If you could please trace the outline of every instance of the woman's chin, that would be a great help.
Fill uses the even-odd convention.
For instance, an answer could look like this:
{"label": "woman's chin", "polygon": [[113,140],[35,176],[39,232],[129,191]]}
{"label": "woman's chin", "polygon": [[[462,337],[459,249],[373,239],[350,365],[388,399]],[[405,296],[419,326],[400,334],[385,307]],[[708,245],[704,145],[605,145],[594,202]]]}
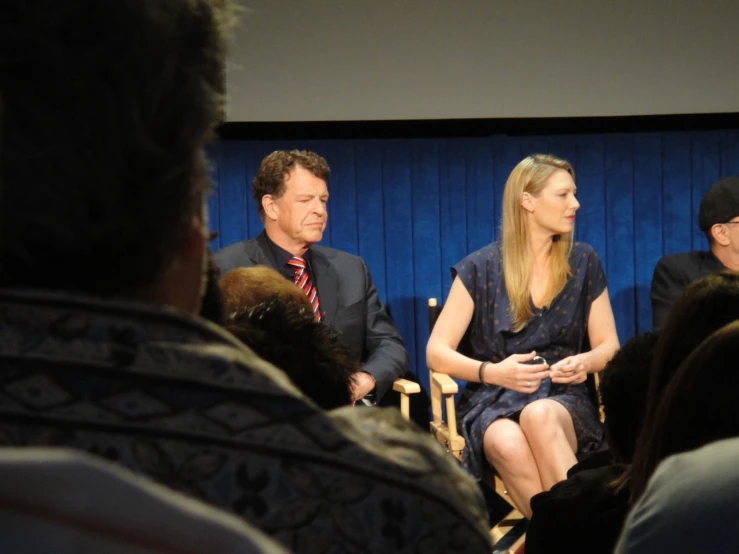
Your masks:
{"label": "woman's chin", "polygon": [[573,232],[573,226],[568,226],[564,227],[554,228],[548,229],[552,236],[556,237],[558,236],[563,237],[567,236]]}
{"label": "woman's chin", "polygon": [[558,234],[563,235],[567,235],[573,232],[574,228],[574,223],[570,224],[567,224],[563,226],[562,227],[558,232]]}

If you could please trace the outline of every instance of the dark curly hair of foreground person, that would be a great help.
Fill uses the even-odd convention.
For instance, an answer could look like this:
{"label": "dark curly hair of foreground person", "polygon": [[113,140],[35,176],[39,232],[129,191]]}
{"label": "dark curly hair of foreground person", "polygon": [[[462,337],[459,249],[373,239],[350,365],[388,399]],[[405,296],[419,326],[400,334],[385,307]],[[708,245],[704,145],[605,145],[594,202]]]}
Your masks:
{"label": "dark curly hair of foreground person", "polygon": [[353,376],[361,367],[353,359],[351,353],[340,341],[338,334],[329,327],[317,321],[313,313],[301,305],[284,301],[276,295],[250,308],[228,314],[225,328],[253,350],[261,357],[284,371],[299,389],[323,409],[331,409],[351,404],[351,385]]}

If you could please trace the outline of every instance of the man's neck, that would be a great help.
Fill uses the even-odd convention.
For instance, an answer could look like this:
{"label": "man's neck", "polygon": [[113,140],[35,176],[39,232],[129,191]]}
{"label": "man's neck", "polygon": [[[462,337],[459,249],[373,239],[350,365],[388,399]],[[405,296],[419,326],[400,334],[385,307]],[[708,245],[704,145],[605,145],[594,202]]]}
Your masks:
{"label": "man's neck", "polygon": [[301,242],[297,243],[291,240],[281,232],[265,225],[265,232],[267,236],[273,243],[294,256],[303,256],[307,250],[311,247],[310,243]]}
{"label": "man's neck", "polygon": [[735,271],[739,271],[739,256],[728,247],[726,247],[719,245],[713,245],[710,250],[716,258],[728,269]]}
{"label": "man's neck", "polygon": [[121,298],[127,298],[132,300],[149,304],[159,307],[165,307],[192,315],[198,313],[200,306],[200,297],[191,290],[185,290],[179,286],[178,281],[170,278],[166,274],[149,285],[140,287],[123,292],[118,295]]}

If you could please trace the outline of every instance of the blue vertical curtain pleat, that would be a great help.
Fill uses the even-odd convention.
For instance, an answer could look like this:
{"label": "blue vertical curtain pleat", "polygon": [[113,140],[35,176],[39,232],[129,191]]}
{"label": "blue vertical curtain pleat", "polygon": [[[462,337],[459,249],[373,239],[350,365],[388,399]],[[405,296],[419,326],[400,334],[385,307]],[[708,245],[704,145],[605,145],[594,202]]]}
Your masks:
{"label": "blue vertical curtain pleat", "polygon": [[[635,319],[636,329],[640,332],[651,328],[651,305],[649,295],[649,288],[655,263],[663,255],[662,206],[662,150],[661,135],[654,133],[633,136],[633,188],[634,270],[635,280],[633,285],[636,297],[636,314]],[[620,337],[622,341],[629,336],[621,332]],[[686,245],[686,250],[692,249]]]}
{"label": "blue vertical curtain pleat", "polygon": [[[442,295],[445,296],[451,286],[451,279],[450,266],[462,258],[468,253],[467,227],[466,146],[464,139],[451,139],[440,144],[439,171],[440,195],[439,200],[440,240],[442,284]],[[448,260],[456,260],[450,264]]]}
{"label": "blue vertical curtain pleat", "polygon": [[691,188],[691,143],[689,133],[676,133],[663,137],[663,178],[662,182],[663,192],[663,247],[665,253],[675,253],[687,250],[687,245],[692,245],[692,232],[696,222],[693,212]]}
{"label": "blue vertical curtain pleat", "polygon": [[[576,219],[576,239],[591,244],[601,257],[606,273],[610,280],[611,275],[608,271],[608,260],[606,256],[608,237],[606,231],[605,189],[605,149],[604,138],[600,136],[586,136],[577,138],[577,163],[575,169],[578,199],[581,205],[578,211]],[[615,291],[611,291],[612,298]]]}
{"label": "blue vertical curtain pleat", "polygon": [[[355,144],[355,174],[357,190],[357,204],[349,209],[356,209],[358,220],[358,249],[355,253],[363,257],[369,268],[382,300],[387,302],[386,273],[386,256],[385,247],[387,240],[393,240],[386,234],[384,217],[383,162],[383,141],[369,141],[361,144]],[[345,208],[335,204],[329,200],[329,226],[333,212]],[[331,191],[334,187],[335,179],[330,182]],[[329,242],[323,241],[330,246]]]}
{"label": "blue vertical curtain pleat", "polygon": [[494,189],[491,185],[494,177],[494,167],[493,158],[490,154],[489,144],[481,141],[468,140],[466,146],[466,168],[467,232],[467,251],[471,252],[480,248],[493,240],[493,230],[498,218],[496,208],[499,204],[494,197]]}
{"label": "blue vertical curtain pleat", "polygon": [[[412,145],[402,141],[391,141],[383,145],[382,185],[383,191],[383,216],[385,223],[385,253],[386,261],[384,265],[386,287],[385,296],[396,300],[389,308],[390,314],[399,329],[401,325],[409,337],[415,337],[415,316],[414,295],[415,269],[412,262],[413,258],[412,183],[411,179],[412,169]],[[416,367],[417,357],[417,350],[409,345],[408,350],[412,366]],[[391,259],[396,263],[387,263]]]}
{"label": "blue vertical curtain pleat", "polygon": [[721,148],[720,150],[721,138],[718,133],[695,133],[692,137],[691,165],[692,191],[691,203],[692,207],[692,241],[693,249],[701,249],[705,243],[705,237],[698,227],[698,217],[700,201],[710,186],[719,179],[720,172]]}
{"label": "blue vertical curtain pleat", "polygon": [[634,234],[633,137],[629,135],[611,135],[604,140],[604,197],[606,244],[606,249],[602,255],[608,262],[608,279],[613,311],[623,315],[620,330],[621,336],[631,336],[636,332],[635,311],[635,294],[633,288],[635,277],[634,245],[636,238]]}
{"label": "blue vertical curtain pleat", "polygon": [[[436,140],[414,141],[411,150],[412,154],[411,167],[411,222],[413,231],[412,260],[414,270],[413,297],[415,328],[415,335],[406,337],[406,343],[410,352],[415,354],[416,368],[425,367],[425,342],[429,334],[427,299],[433,297],[441,299],[443,295],[443,269],[440,245],[441,230],[440,207],[439,145],[441,141]],[[418,375],[425,379],[424,383],[428,384],[426,376]]]}
{"label": "blue vertical curtain pleat", "polygon": [[494,163],[494,180],[493,182],[495,215],[495,224],[493,228],[493,239],[496,240],[499,238],[503,194],[506,182],[513,167],[520,162],[523,157],[521,153],[521,149],[517,141],[501,137],[497,137],[493,139],[492,152]]}
{"label": "blue vertical curtain pleat", "polygon": [[580,206],[576,227],[576,239],[591,244],[601,256],[609,281],[609,292],[621,341],[651,328],[650,283],[655,263],[663,254],[706,248],[707,243],[697,224],[698,205],[705,191],[721,176],[739,175],[739,131],[716,131],[523,137],[494,136],[486,138],[282,141],[229,141],[213,144],[209,149],[214,190],[208,200],[210,227],[220,233],[210,246],[216,249],[258,234],[263,227],[251,194],[251,182],[262,158],[275,149],[310,149],[326,157],[333,171],[329,185],[329,224],[322,243],[364,257],[377,287],[408,348],[413,371],[425,387],[429,388],[424,349],[428,337],[427,298],[445,299],[451,285],[450,265],[498,237],[502,194],[509,172],[524,156],[534,153],[551,153],[569,160],[575,168]]}
{"label": "blue vertical curtain pleat", "polygon": [[[330,194],[330,205],[331,223],[327,228],[328,237],[333,247],[345,251],[355,253],[359,251],[358,212],[358,203],[356,173],[356,165],[353,144],[336,142],[328,146],[325,156],[329,160],[336,160],[331,162],[332,182],[342,182],[342,187],[332,187]],[[334,205],[340,209],[333,209]]]}

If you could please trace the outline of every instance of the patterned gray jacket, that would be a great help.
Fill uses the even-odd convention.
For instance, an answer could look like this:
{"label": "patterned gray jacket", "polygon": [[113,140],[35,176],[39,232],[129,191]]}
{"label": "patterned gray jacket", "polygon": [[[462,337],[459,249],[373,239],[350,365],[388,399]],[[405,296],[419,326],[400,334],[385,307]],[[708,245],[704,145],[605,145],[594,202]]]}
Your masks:
{"label": "patterned gray jacket", "polygon": [[150,306],[38,292],[0,291],[0,444],[22,446],[68,446],[95,453],[221,508],[238,513],[297,553],[479,553],[490,551],[485,505],[476,484],[429,436],[404,421],[395,409],[345,409],[323,413],[292,386],[283,373],[261,360],[229,334],[208,322]]}

